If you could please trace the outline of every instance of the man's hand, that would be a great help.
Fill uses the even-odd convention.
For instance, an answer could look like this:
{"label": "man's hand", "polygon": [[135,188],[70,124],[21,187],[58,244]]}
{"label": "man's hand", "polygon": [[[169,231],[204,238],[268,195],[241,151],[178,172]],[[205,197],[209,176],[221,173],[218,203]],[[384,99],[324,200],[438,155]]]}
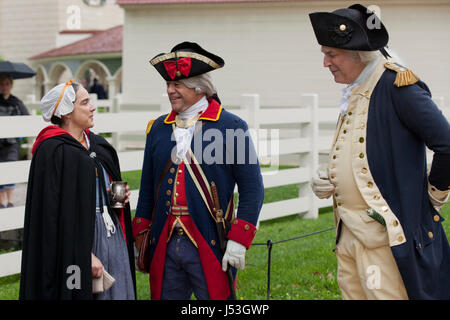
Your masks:
{"label": "man's hand", "polygon": [[326,171],[318,170],[317,173],[318,173],[318,177],[314,177],[311,182],[311,187],[314,193],[317,197],[321,199],[328,198],[333,194],[334,190],[334,186],[330,181],[328,174]]}
{"label": "man's hand", "polygon": [[246,250],[245,246],[242,245],[232,240],[228,240],[227,242],[227,246],[226,251],[223,257],[222,264],[222,269],[225,273],[226,272],[228,263],[229,264],[236,268],[241,268],[239,269],[243,270],[245,266],[245,256]]}

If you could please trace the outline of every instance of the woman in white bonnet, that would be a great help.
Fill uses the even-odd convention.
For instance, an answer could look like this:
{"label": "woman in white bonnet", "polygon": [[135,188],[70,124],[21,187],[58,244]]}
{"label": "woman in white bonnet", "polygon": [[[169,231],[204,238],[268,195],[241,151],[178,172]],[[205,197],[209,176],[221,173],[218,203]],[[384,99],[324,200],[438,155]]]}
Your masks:
{"label": "woman in white bonnet", "polygon": [[131,226],[130,208],[127,197],[125,208],[116,210],[110,206],[107,192],[110,181],[121,181],[121,174],[117,154],[113,147],[102,137],[88,130],[94,126],[94,114],[96,107],[92,105],[87,90],[77,83],[69,81],[52,88],[41,100],[41,109],[44,120],[55,124],[46,127],[40,132],[32,149],[33,156],[30,169],[25,212],[24,232],[20,289],[19,299],[114,299],[127,300],[136,298],[133,241]]}

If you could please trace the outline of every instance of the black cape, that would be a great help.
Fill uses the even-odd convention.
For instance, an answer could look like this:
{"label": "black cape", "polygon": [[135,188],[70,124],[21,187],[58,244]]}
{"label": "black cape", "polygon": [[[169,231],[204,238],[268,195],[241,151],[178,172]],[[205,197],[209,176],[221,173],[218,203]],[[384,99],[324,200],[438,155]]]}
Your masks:
{"label": "black cape", "polygon": [[[92,286],[91,255],[93,243],[96,208],[96,168],[100,174],[99,162],[102,164],[113,180],[121,180],[121,176],[118,158],[114,148],[102,137],[89,132],[90,149],[86,150],[69,134],[60,135],[46,139],[40,143],[35,151],[31,164],[28,184],[25,215],[19,300],[38,299],[93,299]],[[125,232],[129,257],[130,269],[135,289],[136,288],[133,240],[131,226],[130,208],[128,203],[124,210]],[[115,214],[114,209],[109,208],[109,214]],[[117,226],[118,231],[122,227]]]}

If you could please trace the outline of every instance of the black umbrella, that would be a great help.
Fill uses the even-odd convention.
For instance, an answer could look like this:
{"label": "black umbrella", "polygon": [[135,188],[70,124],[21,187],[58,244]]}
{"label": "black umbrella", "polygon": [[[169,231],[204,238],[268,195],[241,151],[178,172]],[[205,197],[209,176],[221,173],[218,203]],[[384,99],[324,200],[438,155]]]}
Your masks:
{"label": "black umbrella", "polygon": [[24,63],[18,63],[7,61],[0,61],[0,74],[6,74],[12,78],[13,79],[20,79],[33,77],[37,73],[34,71]]}

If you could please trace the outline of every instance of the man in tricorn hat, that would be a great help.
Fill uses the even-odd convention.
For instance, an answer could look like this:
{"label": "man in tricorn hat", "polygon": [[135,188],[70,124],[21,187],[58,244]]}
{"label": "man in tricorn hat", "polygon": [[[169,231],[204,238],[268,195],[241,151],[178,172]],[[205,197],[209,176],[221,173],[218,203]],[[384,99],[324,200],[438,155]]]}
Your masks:
{"label": "man in tricorn hat", "polygon": [[[375,14],[360,4],[330,12],[310,13],[310,19],[318,42],[324,55],[324,67],[329,69],[337,83],[346,84],[340,103],[340,115],[330,154],[328,170],[312,180],[313,191],[320,198],[333,197],[336,232],[336,252],[338,264],[338,282],[344,299],[450,299],[450,247],[441,223],[443,219],[438,212],[448,199],[450,180],[450,127],[448,121],[433,102],[428,87],[409,70],[391,60],[385,48],[388,41],[388,34],[384,26]],[[431,170],[427,175],[426,146],[434,152]]]}
{"label": "man in tricorn hat", "polygon": [[[159,54],[150,61],[166,82],[168,95],[172,108],[170,113],[150,122],[147,128],[147,136],[139,197],[136,213],[133,223],[133,231],[135,238],[151,224],[150,246],[150,265],[149,272],[152,299],[190,299],[193,292],[197,299],[232,299],[235,288],[236,269],[245,267],[245,254],[255,236],[257,220],[262,206],[264,191],[259,164],[248,131],[246,121],[223,109],[208,72],[225,66],[223,59],[205,50],[195,43],[184,42],[177,45],[168,53]],[[239,194],[239,204],[235,216],[234,212],[234,190],[237,183]]]}

